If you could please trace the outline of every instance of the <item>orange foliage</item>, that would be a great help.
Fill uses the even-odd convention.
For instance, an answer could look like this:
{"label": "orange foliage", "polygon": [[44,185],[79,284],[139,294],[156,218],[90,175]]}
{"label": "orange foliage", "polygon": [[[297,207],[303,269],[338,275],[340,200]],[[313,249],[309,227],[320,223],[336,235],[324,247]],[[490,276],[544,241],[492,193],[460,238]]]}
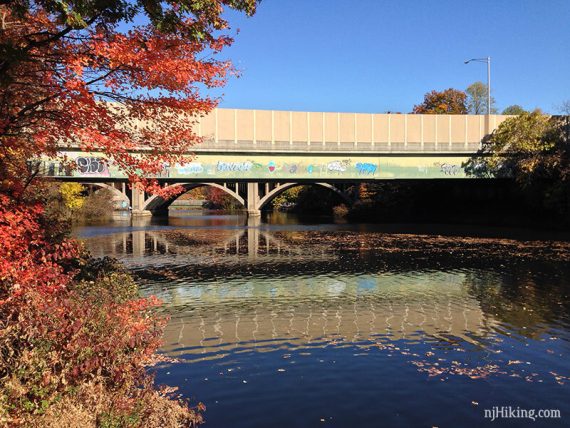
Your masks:
{"label": "orange foliage", "polygon": [[[236,72],[228,61],[216,59],[218,53],[232,42],[223,14],[226,7],[253,14],[257,0],[116,0],[94,1],[72,0],[0,1],[0,256],[0,423],[21,424],[24,416],[40,413],[59,400],[73,397],[74,388],[96,383],[112,394],[129,400],[153,389],[144,369],[158,347],[164,321],[151,311],[158,304],[155,299],[136,299],[136,291],[123,298],[116,297],[130,285],[127,273],[100,275],[88,283],[75,276],[81,263],[78,245],[55,233],[61,228],[56,219],[50,225],[42,207],[30,190],[37,172],[36,160],[45,155],[56,159],[62,145],[101,152],[126,173],[131,182],[168,198],[158,184],[146,178],[160,173],[165,163],[175,163],[200,139],[193,131],[193,124],[216,106],[217,100],[200,94],[199,89],[222,86],[230,73]],[[181,404],[183,420],[199,422],[197,414]],[[171,188],[170,195],[181,189]]]}
{"label": "orange foliage", "polygon": [[43,212],[42,206],[36,204],[25,207],[11,203],[8,197],[0,194],[0,239],[2,243],[0,247],[0,307],[8,301],[28,291],[32,288],[52,292],[68,284],[71,277],[65,268],[79,254],[76,245],[73,241],[51,242],[40,226],[40,218]]}
{"label": "orange foliage", "polygon": [[[0,41],[4,47],[0,56],[0,191],[16,197],[24,190],[34,170],[25,162],[43,155],[56,157],[59,144],[73,145],[85,150],[102,152],[123,170],[133,182],[142,182],[149,192],[161,190],[143,177],[160,173],[164,162],[174,163],[201,139],[192,131],[196,119],[206,114],[216,106],[217,100],[200,94],[199,88],[214,88],[224,84],[228,74],[235,71],[228,61],[216,59],[216,55],[233,41],[225,32],[229,28],[222,16],[225,6],[254,13],[256,0],[208,0],[197,4],[183,0],[165,3],[153,0],[124,2],[117,0],[100,2],[66,1],[64,9],[57,0],[13,2],[0,5],[1,16]],[[148,23],[132,25],[134,16],[140,22]]]}
{"label": "orange foliage", "polygon": [[425,94],[423,103],[414,106],[413,113],[418,114],[467,114],[466,102],[467,96],[464,92],[451,88],[450,88],[440,92],[434,90]]}

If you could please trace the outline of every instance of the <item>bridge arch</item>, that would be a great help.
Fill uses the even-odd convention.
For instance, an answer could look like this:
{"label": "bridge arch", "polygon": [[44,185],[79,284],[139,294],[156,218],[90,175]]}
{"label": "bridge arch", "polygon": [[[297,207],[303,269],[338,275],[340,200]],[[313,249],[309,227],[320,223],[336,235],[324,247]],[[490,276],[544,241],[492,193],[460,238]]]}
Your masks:
{"label": "bridge arch", "polygon": [[[115,187],[105,183],[95,182],[90,182],[88,183],[84,183],[84,185],[89,185],[98,187],[101,189],[107,189],[112,193],[113,199],[112,199],[115,206],[120,205],[118,208],[124,208],[124,209],[128,208],[131,204],[128,196]],[[127,205],[123,207],[123,202]]]}
{"label": "bridge arch", "polygon": [[289,189],[297,186],[308,185],[314,185],[326,188],[332,191],[342,198],[344,202],[350,206],[353,204],[353,200],[344,192],[339,189],[333,185],[329,183],[322,183],[320,182],[307,184],[303,183],[296,183],[284,183],[275,188],[268,193],[262,198],[259,201],[257,205],[257,209],[261,210],[277,196],[283,192]]}
{"label": "bridge arch", "polygon": [[[185,193],[196,188],[207,186],[218,188],[234,198],[236,200],[245,208],[246,204],[245,199],[236,192],[220,184],[203,182],[204,183],[177,183],[167,187],[165,189],[172,188],[176,186],[180,186],[184,188],[184,193]],[[168,206],[179,196],[183,194],[183,192],[177,196],[167,200],[159,196],[155,195],[152,196],[147,200],[145,202],[143,210],[155,211]]]}

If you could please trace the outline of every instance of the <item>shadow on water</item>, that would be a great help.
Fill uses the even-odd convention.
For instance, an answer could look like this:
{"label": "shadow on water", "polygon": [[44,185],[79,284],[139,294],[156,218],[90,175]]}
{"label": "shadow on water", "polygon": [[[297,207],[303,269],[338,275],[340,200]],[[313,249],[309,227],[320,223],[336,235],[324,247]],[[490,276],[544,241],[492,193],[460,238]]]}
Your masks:
{"label": "shadow on water", "polygon": [[[213,426],[312,426],[320,424],[374,426],[380,418],[386,426],[459,426],[478,426],[485,421],[482,408],[509,404],[529,408],[569,408],[562,397],[568,395],[570,332],[570,244],[557,235],[519,230],[419,225],[373,225],[340,223],[331,218],[301,219],[281,212],[251,219],[239,214],[180,215],[118,222],[107,225],[78,227],[75,231],[94,255],[119,257],[133,272],[144,295],[158,294],[171,318],[164,337],[164,353],[181,360],[158,368],[158,380],[179,386],[186,396],[196,396],[208,405],[207,420]],[[294,408],[298,414],[293,420],[288,410]]]}

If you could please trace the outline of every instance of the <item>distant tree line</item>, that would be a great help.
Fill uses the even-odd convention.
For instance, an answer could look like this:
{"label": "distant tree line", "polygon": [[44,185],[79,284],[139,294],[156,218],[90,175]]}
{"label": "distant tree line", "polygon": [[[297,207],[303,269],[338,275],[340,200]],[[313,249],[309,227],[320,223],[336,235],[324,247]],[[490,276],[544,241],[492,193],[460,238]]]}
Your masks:
{"label": "distant tree line", "polygon": [[[464,91],[452,88],[450,88],[440,91],[433,90],[425,94],[423,101],[419,104],[414,106],[412,113],[417,114],[487,114],[487,85],[479,81],[468,86]],[[528,112],[524,108],[517,104],[505,107],[500,114],[507,115],[520,115]],[[570,99],[562,103],[558,109],[561,114],[570,115]],[[500,111],[496,108],[496,100],[491,96],[491,114],[496,114]]]}

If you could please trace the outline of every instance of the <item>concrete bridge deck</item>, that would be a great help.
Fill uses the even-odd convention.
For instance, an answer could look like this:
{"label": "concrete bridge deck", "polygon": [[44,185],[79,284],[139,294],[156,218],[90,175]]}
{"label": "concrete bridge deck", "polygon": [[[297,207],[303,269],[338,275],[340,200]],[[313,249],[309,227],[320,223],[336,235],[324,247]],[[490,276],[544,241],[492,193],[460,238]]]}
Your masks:
{"label": "concrete bridge deck", "polygon": [[[438,115],[293,112],[231,109],[215,109],[210,115],[194,120],[193,129],[204,141],[193,148],[193,153],[188,153],[188,161],[172,165],[164,163],[162,172],[155,177],[166,185],[181,184],[188,189],[204,185],[217,186],[234,198],[255,216],[274,196],[299,183],[319,184],[332,190],[349,202],[349,197],[340,183],[354,183],[398,179],[402,180],[468,178],[462,166],[481,146],[482,139],[510,116],[494,115]],[[74,162],[77,168],[71,168],[47,159],[42,160],[42,174],[69,181],[80,181],[106,186],[116,193],[115,198],[133,209],[133,213],[146,214],[163,208],[170,203],[135,189],[127,191],[125,184],[127,177],[112,160],[97,152],[85,153],[74,147],[62,147],[61,154]]]}

